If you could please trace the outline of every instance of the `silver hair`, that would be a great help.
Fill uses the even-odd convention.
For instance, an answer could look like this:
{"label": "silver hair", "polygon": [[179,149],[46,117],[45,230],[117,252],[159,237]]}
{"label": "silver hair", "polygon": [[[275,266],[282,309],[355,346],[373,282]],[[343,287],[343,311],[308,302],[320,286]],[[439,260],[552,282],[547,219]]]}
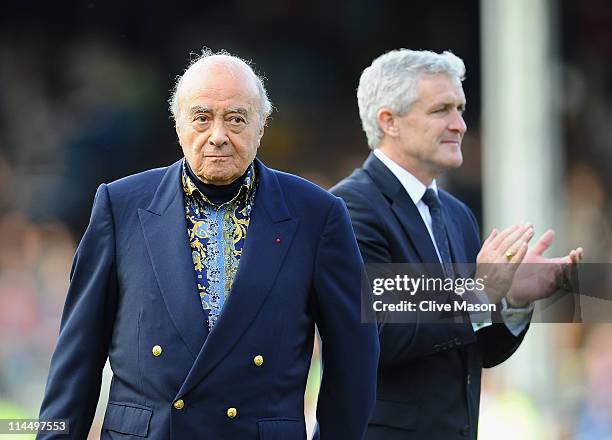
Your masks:
{"label": "silver hair", "polygon": [[172,117],[176,122],[179,111],[178,95],[184,76],[190,68],[203,59],[216,55],[220,55],[227,56],[245,65],[255,78],[256,86],[258,90],[260,98],[260,106],[259,110],[262,127],[266,125],[267,120],[273,110],[273,106],[268,97],[264,84],[264,77],[256,73],[251,62],[234,55],[225,50],[214,52],[208,48],[203,48],[200,55],[192,59],[182,75],[176,76],[175,84],[171,92],[170,98],[168,99],[169,109]]}
{"label": "silver hair", "polygon": [[447,74],[461,82],[465,77],[465,66],[463,60],[448,50],[440,54],[431,51],[400,49],[388,52],[378,57],[362,73],[357,91],[358,106],[363,129],[367,137],[368,145],[372,150],[378,147],[383,137],[383,132],[378,123],[377,114],[381,108],[387,107],[401,116],[405,115],[418,97],[417,93],[418,77],[423,74]]}

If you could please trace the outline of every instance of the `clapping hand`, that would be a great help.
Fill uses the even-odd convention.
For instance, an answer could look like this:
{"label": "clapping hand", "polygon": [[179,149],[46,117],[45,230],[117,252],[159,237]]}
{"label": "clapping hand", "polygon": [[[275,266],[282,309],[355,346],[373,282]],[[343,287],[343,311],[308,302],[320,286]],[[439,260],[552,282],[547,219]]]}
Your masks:
{"label": "clapping hand", "polygon": [[485,291],[491,304],[499,303],[504,296],[505,297],[511,286],[516,272],[528,251],[528,243],[533,236],[534,232],[533,226],[529,224],[517,224],[499,232],[495,228],[484,242],[477,258],[476,278],[485,279]]}
{"label": "clapping hand", "polygon": [[532,249],[528,250],[515,274],[511,287],[506,297],[508,304],[512,307],[524,307],[537,300],[551,296],[561,286],[571,270],[573,265],[577,264],[583,257],[583,250],[580,246],[562,257],[550,258],[543,257],[543,253],[550,247],[554,239],[554,231],[548,229],[541,237]]}

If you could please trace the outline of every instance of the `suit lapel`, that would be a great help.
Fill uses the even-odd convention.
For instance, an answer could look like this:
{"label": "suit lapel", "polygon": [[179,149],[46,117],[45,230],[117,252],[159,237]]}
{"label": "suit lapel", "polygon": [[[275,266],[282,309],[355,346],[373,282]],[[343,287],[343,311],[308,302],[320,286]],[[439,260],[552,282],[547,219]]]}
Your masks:
{"label": "suit lapel", "polygon": [[289,248],[297,227],[297,222],[291,218],[276,176],[260,162],[256,160],[256,166],[259,182],[240,262],[230,295],[218,320],[203,346],[177,397],[182,396],[196,385],[220,363],[231,350],[254,320],[269,294]]}
{"label": "suit lapel", "polygon": [[450,249],[453,262],[466,262],[465,246],[464,248],[463,243],[461,228],[457,221],[456,216],[452,216],[447,203],[443,200],[442,205],[443,209],[442,210],[444,223],[447,231]]}
{"label": "suit lapel", "polygon": [[[453,216],[449,208],[449,204],[446,200],[446,195],[440,190],[440,196],[442,200],[442,214],[444,223],[447,233],[455,277],[466,278],[473,277],[474,264],[467,264],[467,260],[466,256],[465,247],[463,243],[463,235],[456,216]],[[461,322],[469,324],[471,323],[469,312],[462,312],[459,319]]]}
{"label": "suit lapel", "polygon": [[201,348],[208,333],[205,315],[197,291],[195,273],[188,240],[183,197],[180,184],[182,161],[178,161],[168,168],[149,207],[145,210],[139,208],[138,213],[143,230],[146,244],[156,278],[166,306],[180,336],[195,359]]}
{"label": "suit lapel", "polygon": [[420,262],[427,263],[440,263],[426,226],[416,206],[403,186],[391,171],[374,155],[370,154],[364,165],[364,169],[370,176],[381,192],[391,200],[391,208],[407,235],[412,245],[414,252],[418,255]]}
{"label": "suit lapel", "polygon": [[440,263],[430,236],[421,216],[409,195],[404,192],[405,197],[401,196],[396,198],[393,202],[392,209],[411,241],[416,252],[419,256],[421,262],[428,263]]}

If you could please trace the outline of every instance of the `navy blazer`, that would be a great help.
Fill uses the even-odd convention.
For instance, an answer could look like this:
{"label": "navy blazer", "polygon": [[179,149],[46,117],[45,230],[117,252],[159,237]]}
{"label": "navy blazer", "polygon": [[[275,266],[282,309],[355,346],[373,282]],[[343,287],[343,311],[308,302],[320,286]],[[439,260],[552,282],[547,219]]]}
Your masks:
{"label": "navy blazer", "polygon": [[[451,324],[418,322],[411,324],[382,324],[378,330],[381,345],[376,406],[368,427],[367,439],[456,439],[476,437],[479,406],[481,369],[499,364],[509,357],[518,347],[526,331],[515,338],[503,324],[495,324],[475,332],[469,322]],[[429,234],[416,206],[405,189],[389,169],[372,153],[360,169],[356,170],[330,191],[346,201],[361,252],[365,263],[440,263]],[[437,192],[443,206],[443,215],[453,261],[459,263],[474,263],[480,248],[480,240],[476,220],[467,206],[442,189]],[[500,317],[496,316],[493,321],[500,322]]]}
{"label": "navy blazer", "polygon": [[[315,323],[321,335],[324,366],[317,412],[321,439],[362,439],[374,403],[379,344],[375,324],[360,324],[360,274],[362,262],[344,202],[302,178],[269,169],[257,160],[258,188],[241,260],[231,293],[217,324],[208,335],[204,312],[197,292],[195,272],[191,257],[180,178],[182,160],[169,167],[147,171],[98,188],[89,224],[75,256],[58,342],[52,359],[40,419],[69,418],[71,439],[86,439],[98,400],[102,370],[108,356],[114,374],[102,430],[102,439],[305,439],[304,392],[311,358]],[[151,349],[158,344],[163,349],[154,356]],[[180,398],[183,408],[174,407]]]}

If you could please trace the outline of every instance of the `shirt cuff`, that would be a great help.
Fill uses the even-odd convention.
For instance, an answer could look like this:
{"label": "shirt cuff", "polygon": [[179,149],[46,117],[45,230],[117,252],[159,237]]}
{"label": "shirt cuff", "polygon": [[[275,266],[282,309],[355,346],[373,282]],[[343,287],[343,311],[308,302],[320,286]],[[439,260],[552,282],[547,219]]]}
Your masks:
{"label": "shirt cuff", "polygon": [[517,308],[513,308],[508,305],[506,298],[502,298],[501,304],[502,304],[501,316],[504,323],[510,332],[516,337],[526,328],[531,319],[531,316],[534,309],[534,303],[529,304],[527,307]]}
{"label": "shirt cuff", "polygon": [[[478,312],[469,312],[470,318],[474,332],[478,331],[491,325],[492,324],[491,311],[480,311]],[[475,297],[477,301],[483,304],[490,304],[488,297],[484,291],[471,291],[471,294]]]}

